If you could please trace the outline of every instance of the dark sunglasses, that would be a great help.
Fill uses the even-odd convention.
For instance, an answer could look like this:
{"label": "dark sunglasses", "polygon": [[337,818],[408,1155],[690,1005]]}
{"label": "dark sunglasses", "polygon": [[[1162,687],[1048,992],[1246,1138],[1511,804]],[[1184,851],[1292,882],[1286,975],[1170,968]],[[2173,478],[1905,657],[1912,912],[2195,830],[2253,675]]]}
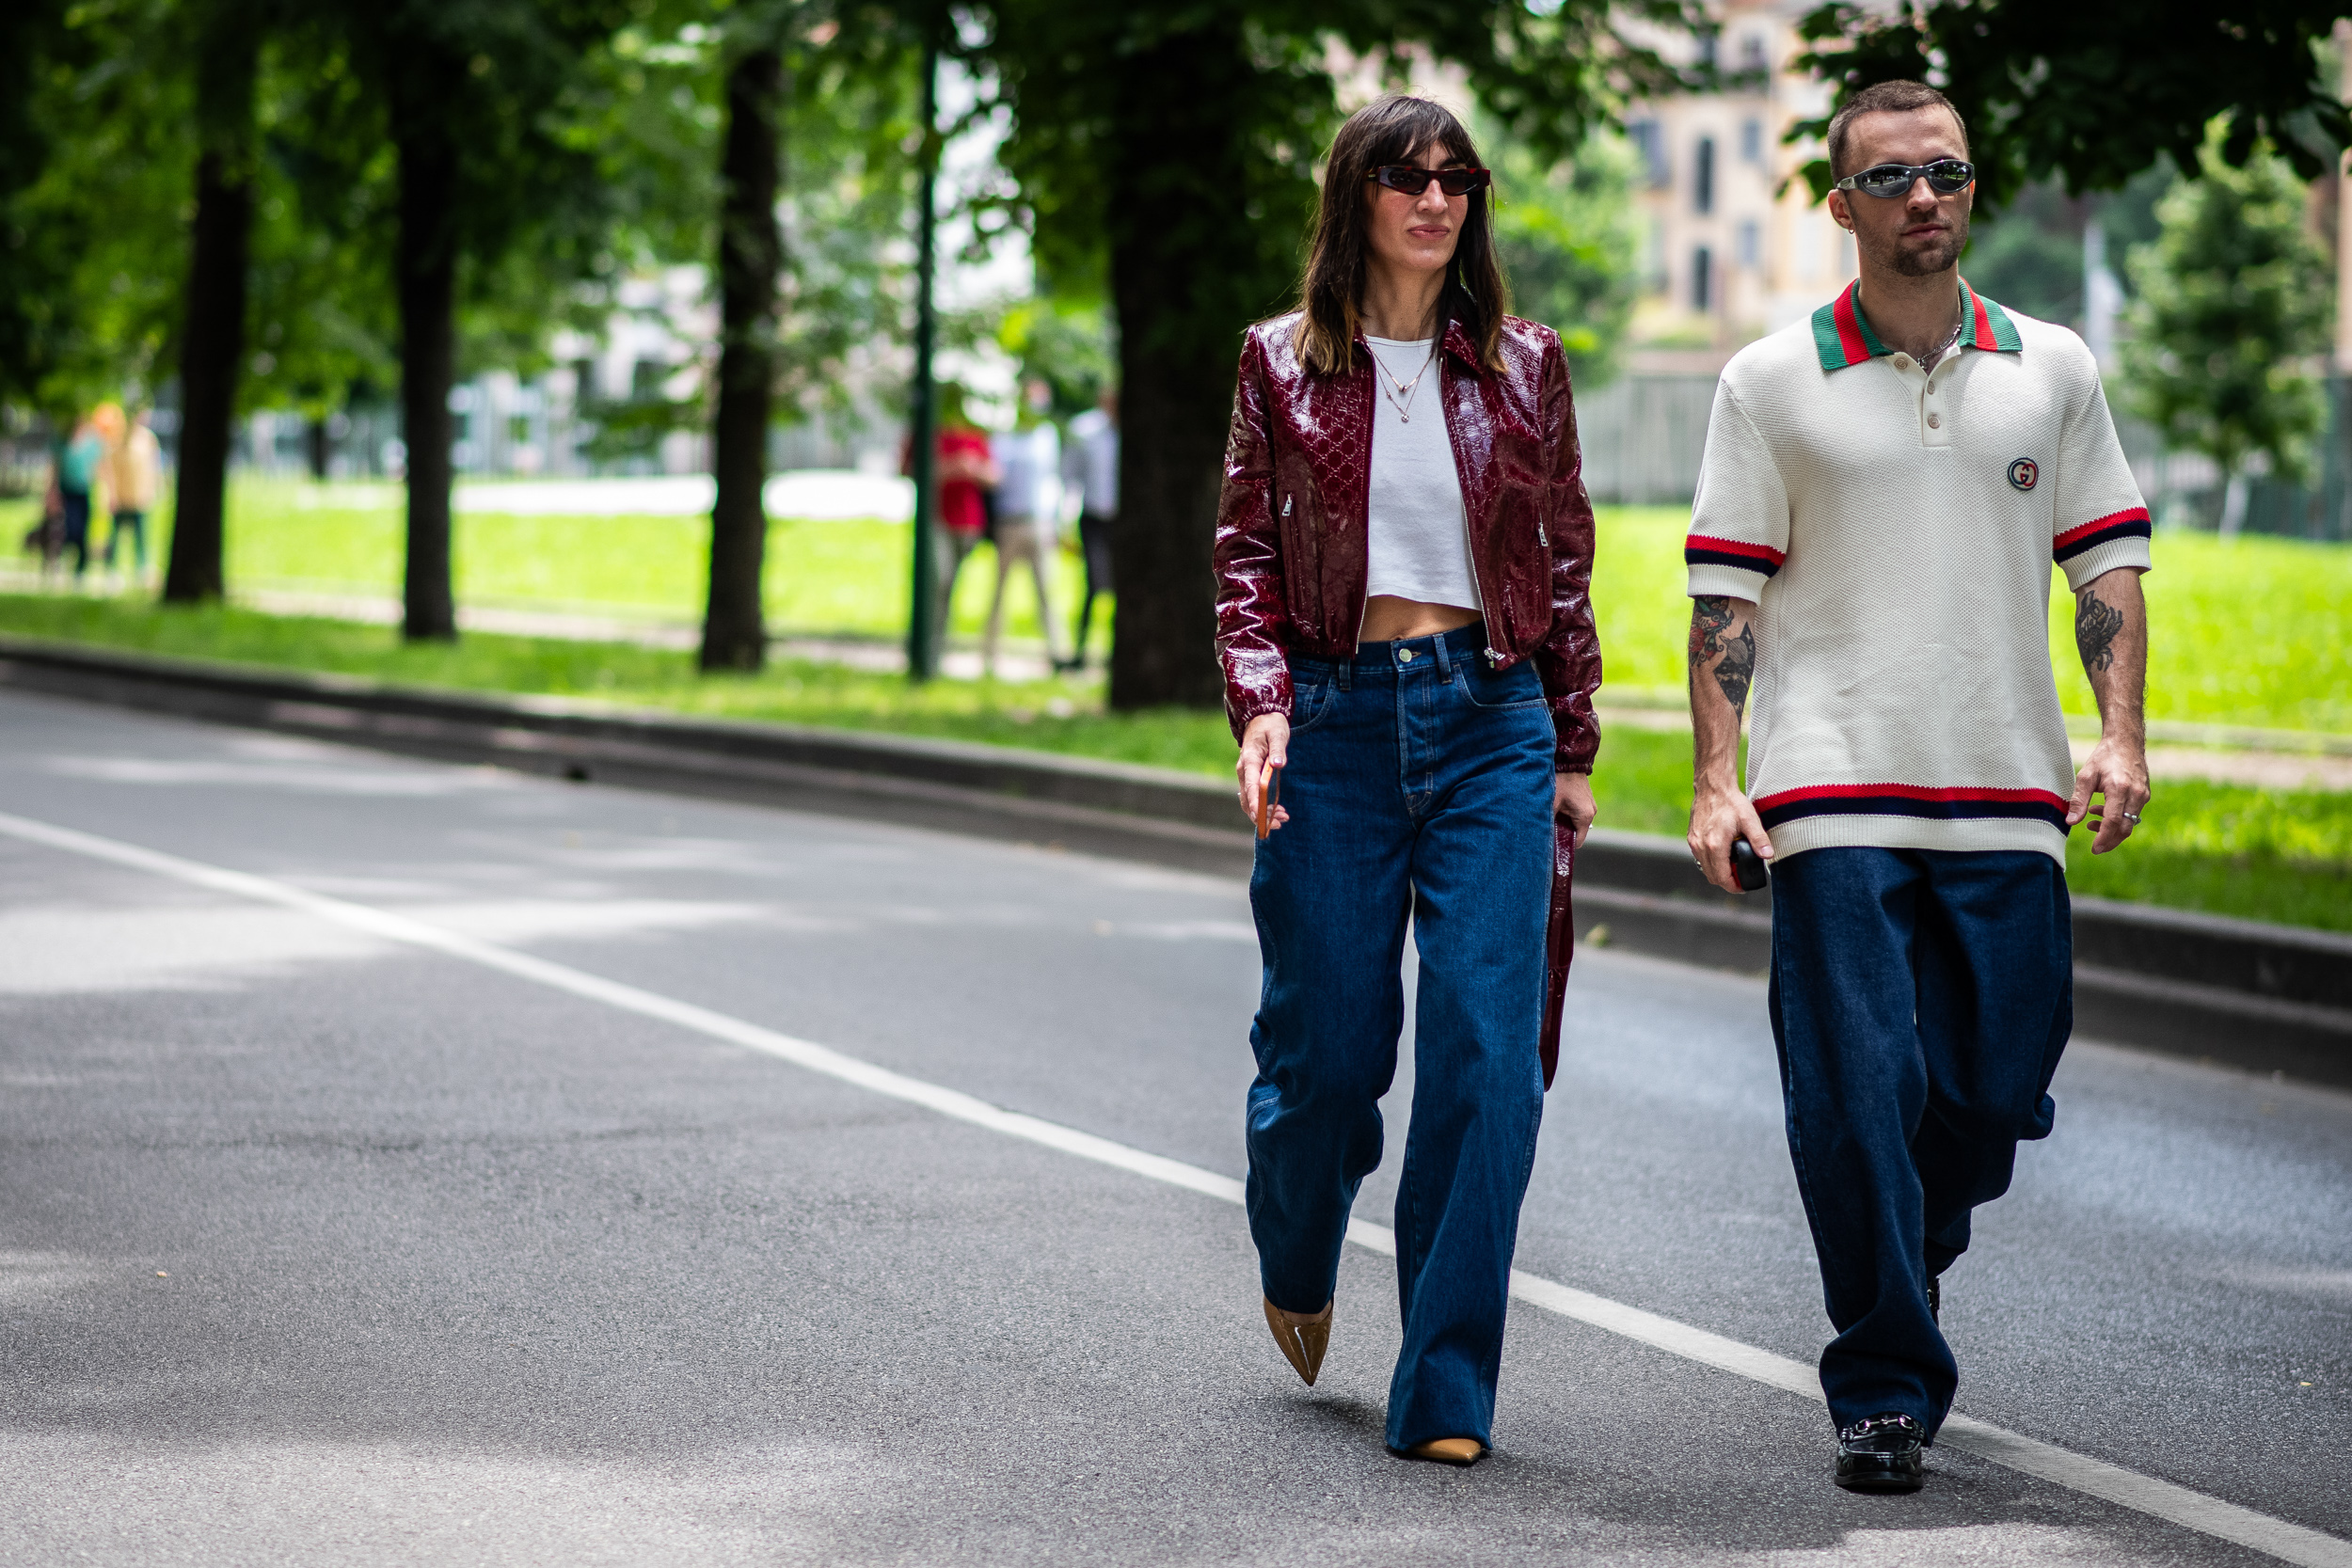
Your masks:
{"label": "dark sunglasses", "polygon": [[1447,197],[1460,197],[1486,187],[1491,182],[1491,170],[1481,167],[1454,167],[1438,170],[1408,165],[1396,164],[1372,168],[1367,177],[1388,189],[1413,196],[1423,194],[1434,180]]}
{"label": "dark sunglasses", "polygon": [[1958,194],[1974,181],[1974,166],[1965,160],[1944,158],[1920,166],[1891,163],[1874,166],[1836,182],[1836,188],[1851,192],[1856,191],[1882,198],[1896,198],[1907,195],[1915,181],[1924,177],[1937,195]]}

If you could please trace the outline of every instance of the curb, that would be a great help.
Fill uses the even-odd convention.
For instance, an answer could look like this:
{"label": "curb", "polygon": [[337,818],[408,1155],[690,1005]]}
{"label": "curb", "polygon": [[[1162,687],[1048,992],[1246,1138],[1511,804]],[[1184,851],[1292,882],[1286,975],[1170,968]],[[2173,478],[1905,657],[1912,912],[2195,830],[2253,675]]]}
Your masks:
{"label": "curb", "polygon": [[[1248,873],[1253,843],[1221,782],[1150,768],[945,740],[688,717],[567,699],[430,691],[341,676],[264,670],[0,637],[0,687],[350,743],[447,761],[487,763],[549,776],[882,820],[1236,876]],[[2352,1087],[2352,937],[2085,897],[2074,900],[2077,1032],[2263,1072]],[[1580,939],[1709,967],[1761,974],[1770,958],[1770,901],[1735,898],[1705,883],[1677,839],[1597,829],[1581,854],[1575,903]]]}

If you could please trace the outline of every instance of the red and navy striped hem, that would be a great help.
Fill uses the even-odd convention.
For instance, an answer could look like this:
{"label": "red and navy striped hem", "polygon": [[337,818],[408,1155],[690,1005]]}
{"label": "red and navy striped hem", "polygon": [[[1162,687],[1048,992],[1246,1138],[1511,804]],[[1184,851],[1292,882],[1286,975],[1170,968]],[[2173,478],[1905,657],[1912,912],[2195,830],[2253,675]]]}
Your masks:
{"label": "red and navy striped hem", "polygon": [[1882,783],[1811,786],[1777,792],[1753,802],[1767,831],[1797,818],[1823,816],[1900,816],[1931,820],[2020,819],[2042,821],[2064,832],[2066,800],[2045,790],[1917,786]]}
{"label": "red and navy striped hem", "polygon": [[1685,557],[1687,565],[1708,564],[1727,566],[1757,573],[1768,579],[1775,574],[1786,560],[1785,553],[1767,546],[1694,534],[1686,537]]}
{"label": "red and navy striped hem", "polygon": [[2115,540],[2133,537],[2147,538],[2153,536],[2150,514],[2143,505],[2091,520],[2058,534],[2053,541],[2054,562],[2062,563],[2077,556]]}

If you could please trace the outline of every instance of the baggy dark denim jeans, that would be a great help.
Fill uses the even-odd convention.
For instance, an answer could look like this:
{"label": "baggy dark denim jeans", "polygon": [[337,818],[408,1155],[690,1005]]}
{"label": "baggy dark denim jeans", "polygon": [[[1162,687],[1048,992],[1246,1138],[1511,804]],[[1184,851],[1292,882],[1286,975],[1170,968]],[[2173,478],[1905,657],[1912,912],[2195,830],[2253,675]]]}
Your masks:
{"label": "baggy dark denim jeans", "polygon": [[1292,661],[1296,694],[1282,799],[1291,821],[1259,845],[1250,891],[1265,968],[1252,1041],[1259,1070],[1247,1101],[1248,1211],[1267,1298],[1287,1311],[1318,1312],[1333,1295],[1345,1227],[1359,1183],[1380,1163],[1384,1131],[1378,1102],[1393,1080],[1403,1018],[1402,951],[1409,914],[1420,956],[1413,1104],[1395,1218],[1404,1338],[1390,1393],[1387,1442],[1399,1449],[1441,1436],[1489,1440],[1518,1217],[1532,1165],[1543,1097],[1538,1045],[1552,857],[1553,729],[1534,670],[1524,663],[1498,674],[1484,660],[1482,626],[1436,637],[1366,645],[1352,662]]}
{"label": "baggy dark denim jeans", "polygon": [[1773,867],[1770,1012],[1782,1067],[1791,1156],[1820,1259],[1828,1312],[1838,1334],[1820,1357],[1821,1383],[1836,1426],[1889,1411],[1911,1415],[1933,1433],[1952,1403],[1959,1369],[1927,1305],[1926,1287],[1968,1247],[1972,1209],[2000,1196],[2010,1183],[2017,1142],[2048,1135],[2056,1110],[2047,1091],[2072,1027],[2071,909],[2062,868],[2041,852],[1965,852],[1850,847],[1806,850]]}

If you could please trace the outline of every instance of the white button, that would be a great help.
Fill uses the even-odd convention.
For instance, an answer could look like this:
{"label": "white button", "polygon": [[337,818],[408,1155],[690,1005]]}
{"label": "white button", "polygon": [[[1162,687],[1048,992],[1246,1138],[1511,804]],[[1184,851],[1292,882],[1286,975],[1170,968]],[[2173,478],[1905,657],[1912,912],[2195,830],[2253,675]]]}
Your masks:
{"label": "white button", "polygon": [[1401,662],[1408,663],[1412,661],[1415,656],[1411,649],[1401,649],[1398,656]]}
{"label": "white button", "polygon": [[1931,429],[1940,428],[1940,414],[1931,412],[1927,416],[1927,423]]}

